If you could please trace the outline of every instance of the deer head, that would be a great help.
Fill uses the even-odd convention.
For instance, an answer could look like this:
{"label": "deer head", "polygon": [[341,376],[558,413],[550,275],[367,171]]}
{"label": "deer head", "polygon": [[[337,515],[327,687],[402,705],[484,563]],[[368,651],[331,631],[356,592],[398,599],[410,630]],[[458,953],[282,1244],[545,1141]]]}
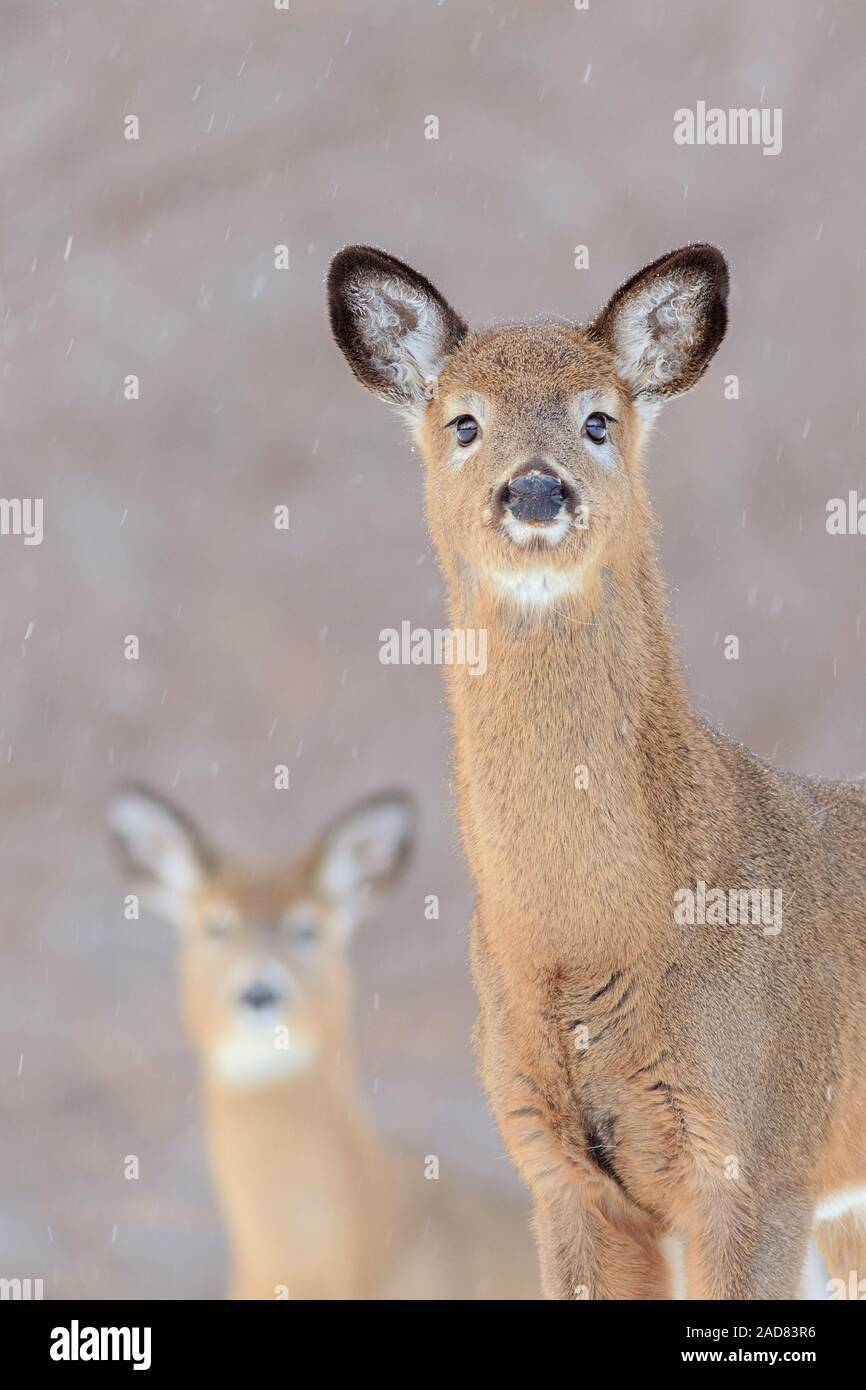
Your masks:
{"label": "deer head", "polygon": [[178,927],[182,1002],[189,1033],[210,1076],[232,1084],[264,1083],[304,1070],[338,1051],[346,1035],[349,1018],[348,940],[359,921],[368,914],[377,896],[396,880],[408,856],[413,834],[413,810],[406,795],[387,791],[356,805],[332,822],[313,844],[280,868],[259,869],[226,861],[207,842],[187,815],[145,788],[130,787],[115,794],[108,819],[132,891],[151,909]]}
{"label": "deer head", "polygon": [[639,473],[640,444],[662,403],[697,382],[726,332],[728,273],[721,253],[710,245],[694,245],[665,255],[628,280],[586,327],[557,322],[509,325],[474,333],[425,277],[374,247],[348,247],[334,257],[327,281],[332,332],[357,379],[408,419],[426,463],[428,520],[445,568],[524,603],[580,589],[616,547],[626,546],[648,523]]}

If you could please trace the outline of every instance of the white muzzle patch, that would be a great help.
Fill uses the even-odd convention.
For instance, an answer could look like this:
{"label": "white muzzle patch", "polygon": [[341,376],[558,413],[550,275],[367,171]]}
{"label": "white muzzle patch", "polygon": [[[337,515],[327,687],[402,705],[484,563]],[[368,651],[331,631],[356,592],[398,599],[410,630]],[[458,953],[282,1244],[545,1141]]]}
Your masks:
{"label": "white muzzle patch", "polygon": [[573,522],[565,505],[563,505],[555,519],[544,525],[534,524],[521,520],[506,512],[502,522],[502,528],[513,542],[522,546],[534,543],[541,544],[551,548],[559,544],[572,528]]}
{"label": "white muzzle patch", "polygon": [[298,1033],[289,1025],[277,1025],[269,1029],[264,1028],[252,1030],[242,1026],[237,1027],[218,1041],[209,1054],[207,1064],[210,1075],[223,1084],[239,1088],[251,1088],[265,1085],[304,1073],[311,1068],[318,1055],[318,1045],[309,1035]]}

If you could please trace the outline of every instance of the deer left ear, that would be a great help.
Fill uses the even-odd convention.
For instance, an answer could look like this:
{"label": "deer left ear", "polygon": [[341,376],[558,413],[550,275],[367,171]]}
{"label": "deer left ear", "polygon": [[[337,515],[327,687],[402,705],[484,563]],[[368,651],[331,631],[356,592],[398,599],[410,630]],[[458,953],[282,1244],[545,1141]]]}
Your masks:
{"label": "deer left ear", "polygon": [[630,387],[636,404],[654,405],[691,387],[703,374],[725,335],[727,324],[728,270],[723,255],[712,245],[698,244],[669,253],[645,268],[622,285],[587,330],[589,337],[605,344],[613,354],[619,374]]}
{"label": "deer left ear", "polygon": [[355,910],[373,893],[384,891],[396,881],[408,860],[414,835],[414,807],[410,798],[401,791],[387,791],[365,800],[345,813],[326,830],[320,843],[316,877],[320,892],[337,905]]}
{"label": "deer left ear", "polygon": [[169,802],[142,786],[133,785],[117,790],[110,803],[108,819],[110,832],[132,890],[142,895],[146,905],[165,918],[179,924],[191,896],[200,890],[216,871],[218,859],[189,817]]}
{"label": "deer left ear", "polygon": [[423,415],[445,361],[467,332],[465,323],[426,278],[391,255],[369,246],[349,246],[337,254],[330,265],[327,284],[329,316],[333,335],[357,379],[377,396],[417,418]]}

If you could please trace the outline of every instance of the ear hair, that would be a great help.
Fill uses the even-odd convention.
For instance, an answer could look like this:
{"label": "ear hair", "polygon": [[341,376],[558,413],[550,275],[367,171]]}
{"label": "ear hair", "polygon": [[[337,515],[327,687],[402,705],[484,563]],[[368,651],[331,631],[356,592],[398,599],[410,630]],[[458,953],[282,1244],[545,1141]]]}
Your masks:
{"label": "ear hair", "polygon": [[402,873],[408,861],[414,837],[415,811],[413,800],[402,790],[386,790],[366,799],[345,812],[327,827],[321,838],[317,868],[317,877],[320,890],[335,903],[349,908],[356,907],[372,893],[379,893],[392,886]]}
{"label": "ear hair", "polygon": [[445,361],[467,332],[466,325],[428,279],[397,259],[374,247],[348,246],[333,258],[327,277],[328,310],[333,336],[358,380],[380,398],[409,412],[415,417],[422,415]]}
{"label": "ear hair", "polygon": [[697,244],[666,254],[634,275],[619,288],[587,330],[589,336],[607,345],[614,355],[619,373],[631,387],[635,399],[648,404],[687,390],[702,376],[724,336],[727,324],[728,269],[722,254],[710,244]]}
{"label": "ear hair", "polygon": [[123,868],[134,888],[139,889],[151,905],[163,915],[174,919],[183,900],[201,887],[217,871],[217,857],[188,816],[163,798],[140,785],[129,785],[118,790],[111,799],[108,820],[112,840],[119,853]]}

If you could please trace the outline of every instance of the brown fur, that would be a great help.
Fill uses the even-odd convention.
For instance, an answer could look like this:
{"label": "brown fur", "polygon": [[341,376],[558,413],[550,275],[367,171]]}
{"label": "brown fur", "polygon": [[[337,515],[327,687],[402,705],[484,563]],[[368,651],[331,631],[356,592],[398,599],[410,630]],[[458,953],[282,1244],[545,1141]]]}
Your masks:
{"label": "brown fur", "polygon": [[[455,350],[442,343],[433,401],[403,392],[426,463],[427,518],[447,582],[451,626],[487,629],[487,673],[480,679],[456,664],[446,671],[456,737],[461,826],[478,893],[470,953],[480,1006],[477,1041],[482,1080],[511,1157],[532,1192],[544,1288],[549,1297],[640,1298],[671,1296],[659,1240],[668,1234],[684,1242],[689,1297],[762,1299],[795,1296],[817,1204],[830,1194],[866,1184],[866,806],[863,783],[826,783],[783,774],[693,717],[673,651],[640,455],[653,405],[698,380],[724,332],[727,273],[718,251],[700,246],[662,259],[628,282],[587,330],[560,324],[517,325],[464,336]],[[494,500],[504,481],[540,458],[574,484],[589,506],[590,524],[552,549],[515,545],[504,532]],[[767,936],[759,925],[677,925],[673,895],[701,880],[711,888],[779,888],[784,897],[782,930]],[[540,606],[514,601],[500,582],[533,566],[580,579],[575,588]],[[612,463],[603,466],[569,407],[582,398],[604,400],[611,416]],[[844,1219],[822,1229],[821,1248],[835,1266],[862,1260],[862,1235]],[[669,274],[688,291],[677,312],[625,321]],[[351,248],[335,259],[330,282],[331,305],[365,274],[364,248]],[[481,419],[481,443],[462,462],[446,423],[464,412]],[[578,763],[590,769],[587,789],[574,785]],[[629,330],[640,340],[628,360]]]}
{"label": "brown fur", "polygon": [[[231,1247],[231,1295],[243,1299],[501,1299],[538,1297],[528,1217],[516,1202],[482,1196],[448,1172],[445,1162],[437,1180],[425,1176],[425,1158],[404,1153],[377,1134],[360,1101],[350,1034],[351,976],[346,952],[347,922],[361,906],[328,888],[324,874],[339,836],[386,802],[407,819],[359,885],[363,897],[389,886],[406,857],[410,838],[408,805],[395,793],[364,803],[334,823],[311,849],[278,871],[231,864],[211,850],[188,818],[138,787],[119,795],[112,812],[113,827],[134,887],[178,920],[181,996],[186,1025],[201,1064],[208,1152]],[[236,1023],[239,987],[267,974],[267,969],[284,968],[290,995],[273,1019],[310,1058],[286,1074],[228,1078],[213,1062]],[[298,910],[317,933],[312,941],[294,939],[286,924]],[[357,833],[358,864],[364,862],[365,836]],[[178,889],[178,872],[194,883]],[[170,903],[158,895],[168,886]]]}

